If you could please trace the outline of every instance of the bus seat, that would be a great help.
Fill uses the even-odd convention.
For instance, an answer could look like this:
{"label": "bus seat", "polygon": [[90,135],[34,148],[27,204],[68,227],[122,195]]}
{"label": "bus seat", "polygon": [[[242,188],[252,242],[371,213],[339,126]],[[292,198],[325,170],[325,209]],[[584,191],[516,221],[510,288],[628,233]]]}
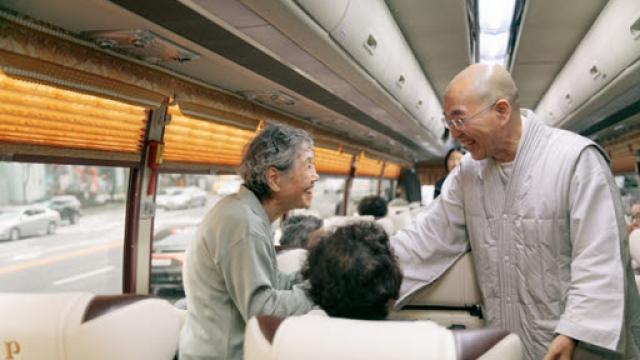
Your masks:
{"label": "bus seat", "polygon": [[411,359],[465,360],[470,359],[493,360],[509,360],[522,359],[522,345],[518,336],[499,329],[459,330],[451,331],[430,321],[369,321],[334,318],[316,315],[306,315],[295,317],[282,318],[271,316],[259,316],[250,320],[245,331],[244,360],[308,360],[331,359],[342,360]]}
{"label": "bus seat", "polygon": [[422,206],[421,202],[417,201],[416,201],[409,203],[409,209],[412,210],[418,209],[422,207]]}
{"label": "bus seat", "polygon": [[327,231],[330,231],[335,228],[351,224],[351,223],[361,221],[374,221],[374,217],[369,215],[365,215],[361,216],[333,216],[329,217],[324,220],[324,226]]}
{"label": "bus seat", "polygon": [[424,211],[425,207],[421,206],[419,207],[417,207],[410,210],[410,214],[412,218],[414,218],[420,213],[423,211]]}
{"label": "bus seat", "polygon": [[388,214],[389,216],[393,216],[406,212],[410,212],[410,207],[407,205],[399,205],[393,206],[389,205],[388,208]]}
{"label": "bus seat", "polygon": [[396,232],[407,227],[411,224],[412,220],[411,212],[410,212],[409,208],[405,206],[406,207],[401,207],[389,208],[388,216],[392,221],[394,225],[394,228]]}
{"label": "bus seat", "polygon": [[481,316],[481,308],[482,300],[475,273],[475,269],[471,252],[463,256],[437,280],[416,293],[407,305],[402,310],[391,313],[390,318],[395,319],[431,320],[445,326],[451,326],[459,328],[478,328],[484,326],[484,322]]}
{"label": "bus seat", "polygon": [[180,331],[181,331],[186,321],[187,315],[187,310],[185,309],[178,308],[174,306],[174,310],[175,310],[178,316],[179,323],[179,327]]}
{"label": "bus seat", "polygon": [[395,229],[393,221],[388,217],[382,217],[384,218],[377,219],[376,222],[378,224],[384,229],[388,236],[391,236],[395,234]]}
{"label": "bus seat", "polygon": [[296,272],[302,269],[303,264],[306,260],[308,251],[305,249],[299,248],[297,249],[292,249],[284,250],[278,253],[277,253],[276,257],[278,269],[282,272],[287,274]]}
{"label": "bus seat", "polygon": [[75,293],[37,294],[4,293],[0,295],[0,340],[14,351],[14,358],[24,360],[38,360],[43,359],[66,360],[155,359],[173,359],[176,353],[179,335],[179,317],[173,306],[164,300],[138,295],[94,296],[92,293]]}

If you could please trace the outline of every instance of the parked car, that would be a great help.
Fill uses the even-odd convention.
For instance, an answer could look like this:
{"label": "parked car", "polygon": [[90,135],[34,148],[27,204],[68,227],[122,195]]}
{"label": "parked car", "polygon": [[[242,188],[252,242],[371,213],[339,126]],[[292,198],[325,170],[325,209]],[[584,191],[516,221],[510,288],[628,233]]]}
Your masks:
{"label": "parked car", "polygon": [[151,292],[156,295],[178,297],[184,297],[184,289],[182,279],[182,267],[184,260],[184,254],[190,242],[195,235],[197,227],[197,223],[186,223],[169,226],[156,233],[154,239],[151,266]]}
{"label": "parked car", "polygon": [[56,211],[40,206],[29,206],[25,207],[0,209],[0,239],[17,240],[23,237],[28,236],[46,234],[54,234],[60,222],[60,214]]}
{"label": "parked car", "polygon": [[75,224],[78,220],[81,215],[81,204],[79,200],[73,195],[61,195],[52,197],[48,202],[48,207],[56,211],[60,214],[62,220],[68,220],[70,224]]}
{"label": "parked car", "polygon": [[203,190],[193,186],[188,187],[170,187],[162,190],[161,189],[156,198],[156,202],[157,206],[168,210],[183,209],[199,206],[205,206],[207,201],[206,194]]}

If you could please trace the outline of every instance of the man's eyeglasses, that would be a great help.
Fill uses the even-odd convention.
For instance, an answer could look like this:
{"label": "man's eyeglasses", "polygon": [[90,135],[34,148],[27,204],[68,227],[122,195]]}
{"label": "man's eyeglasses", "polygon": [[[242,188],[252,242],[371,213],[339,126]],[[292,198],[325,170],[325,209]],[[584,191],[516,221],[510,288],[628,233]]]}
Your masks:
{"label": "man's eyeglasses", "polygon": [[465,122],[477,116],[494,107],[498,101],[498,99],[491,104],[472,115],[471,115],[464,119],[460,118],[447,118],[446,114],[443,114],[442,120],[445,127],[449,129],[463,130]]}

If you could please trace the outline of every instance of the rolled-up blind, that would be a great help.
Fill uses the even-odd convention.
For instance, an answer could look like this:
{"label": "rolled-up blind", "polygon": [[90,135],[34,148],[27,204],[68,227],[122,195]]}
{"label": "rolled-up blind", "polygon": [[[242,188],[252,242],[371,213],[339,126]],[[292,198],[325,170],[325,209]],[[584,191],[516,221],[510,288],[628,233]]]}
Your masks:
{"label": "rolled-up blind", "polygon": [[381,160],[368,158],[363,151],[357,158],[356,169],[356,176],[360,176],[379,177],[381,173],[383,161]]}
{"label": "rolled-up blind", "polygon": [[351,167],[352,154],[347,153],[336,150],[329,149],[316,146],[314,149],[315,164],[317,172],[322,174],[343,175],[348,175]]}
{"label": "rolled-up blind", "polygon": [[255,135],[255,131],[188,116],[182,113],[178,107],[173,106],[168,109],[171,116],[171,122],[165,127],[164,141],[165,145],[164,158],[165,162],[172,162],[202,164],[216,166],[230,166],[235,167],[240,164],[244,147]]}
{"label": "rolled-up blind", "polygon": [[401,168],[398,164],[391,162],[386,162],[384,171],[383,176],[385,178],[393,179],[397,179],[400,173]]}
{"label": "rolled-up blind", "polygon": [[[0,143],[19,145],[34,145],[41,146],[42,155],[49,155],[46,148],[92,150],[105,151],[117,153],[139,154],[142,146],[147,118],[146,108],[127,104],[117,101],[13,77],[0,70]],[[13,152],[21,148],[13,146]],[[118,160],[117,154],[113,159]]]}

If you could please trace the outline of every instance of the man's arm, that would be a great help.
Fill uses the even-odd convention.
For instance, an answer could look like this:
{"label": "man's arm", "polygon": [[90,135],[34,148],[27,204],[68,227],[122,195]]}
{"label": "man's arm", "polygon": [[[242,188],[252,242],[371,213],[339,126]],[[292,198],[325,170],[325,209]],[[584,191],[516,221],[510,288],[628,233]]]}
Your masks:
{"label": "man's arm", "polygon": [[571,279],[565,309],[556,328],[556,333],[606,349],[615,351],[621,334],[624,310],[624,273],[621,255],[621,238],[624,226],[621,222],[621,209],[617,191],[607,162],[594,146],[584,149],[578,160],[572,177],[569,197],[570,225],[570,237],[572,248]]}
{"label": "man's arm", "polygon": [[400,298],[395,307],[400,307],[409,300],[412,294],[432,282],[445,272],[454,262],[468,250],[468,243],[466,235],[463,193],[461,183],[461,165],[452,171],[444,182],[441,195],[426,208],[409,227],[400,231],[391,238],[391,244],[398,259],[404,276],[400,293]]}

